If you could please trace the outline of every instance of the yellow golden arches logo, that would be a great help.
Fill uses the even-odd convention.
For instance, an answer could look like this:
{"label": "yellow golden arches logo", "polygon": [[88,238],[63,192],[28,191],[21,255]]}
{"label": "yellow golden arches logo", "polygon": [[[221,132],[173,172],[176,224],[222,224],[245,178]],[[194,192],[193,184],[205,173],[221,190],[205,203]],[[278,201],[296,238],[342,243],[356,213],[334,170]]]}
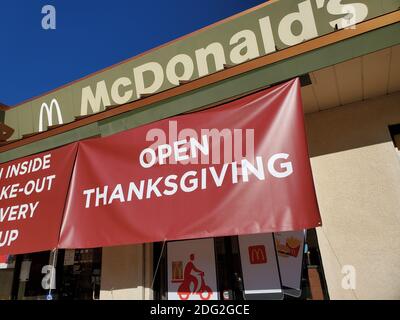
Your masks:
{"label": "yellow golden arches logo", "polygon": [[172,282],[181,282],[184,280],[183,269],[183,262],[181,261],[173,261],[172,264]]}
{"label": "yellow golden arches logo", "polygon": [[249,246],[248,248],[250,264],[262,264],[267,263],[267,258],[266,249],[264,245],[255,245],[253,246]]}
{"label": "yellow golden arches logo", "polygon": [[44,110],[46,113],[48,126],[52,126],[53,124],[53,109],[55,109],[57,113],[57,118],[58,124],[63,124],[63,121],[61,112],[60,107],[58,101],[54,98],[50,101],[50,106],[45,102],[41,105],[39,117],[39,132],[40,132],[44,131],[43,127],[43,118]]}

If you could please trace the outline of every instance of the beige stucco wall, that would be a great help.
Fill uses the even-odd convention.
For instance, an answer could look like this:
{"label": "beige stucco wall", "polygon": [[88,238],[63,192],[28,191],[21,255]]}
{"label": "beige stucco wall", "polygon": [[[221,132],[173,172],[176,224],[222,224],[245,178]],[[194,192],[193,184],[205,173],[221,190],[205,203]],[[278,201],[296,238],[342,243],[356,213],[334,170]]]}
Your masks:
{"label": "beige stucco wall", "polygon": [[[400,299],[400,160],[391,141],[388,125],[400,123],[400,93],[336,108],[312,114],[306,116],[306,124],[311,162],[318,200],[324,225],[317,231],[324,268],[331,299]],[[344,290],[341,284],[344,276],[341,272],[344,265],[351,265],[355,267],[356,275],[356,290]]]}
{"label": "beige stucco wall", "polygon": [[152,299],[152,292],[151,288],[152,276],[152,244],[145,244],[143,245],[134,245],[115,247],[103,248],[102,259],[101,289],[100,294],[100,300],[133,300]]}

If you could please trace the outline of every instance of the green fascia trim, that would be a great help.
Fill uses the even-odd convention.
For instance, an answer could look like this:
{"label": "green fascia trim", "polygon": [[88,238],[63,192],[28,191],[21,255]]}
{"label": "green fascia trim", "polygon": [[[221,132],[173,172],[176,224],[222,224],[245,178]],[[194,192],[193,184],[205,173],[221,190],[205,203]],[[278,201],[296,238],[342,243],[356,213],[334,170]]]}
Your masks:
{"label": "green fascia trim", "polygon": [[179,96],[138,110],[134,110],[99,122],[101,135],[106,136],[145,124],[163,119],[206,106],[231,97],[239,95],[304,74],[336,64],[357,57],[389,47],[400,43],[400,22],[393,25],[366,33],[357,37],[345,40],[335,44],[270,65],[261,68]]}
{"label": "green fascia trim", "polygon": [[22,157],[34,154],[48,150],[68,144],[74,142],[94,136],[99,134],[98,123],[94,123],[89,125],[78,128],[61,134],[26,145],[6,152],[0,153],[0,163],[2,163],[16,159]]}
{"label": "green fascia trim", "polygon": [[5,111],[1,110],[0,111],[0,123],[4,123],[5,117]]}
{"label": "green fascia trim", "polygon": [[53,137],[0,154],[0,163],[57,147],[95,135],[108,136],[122,131],[200,108],[234,96],[240,95],[266,86],[280,82],[354,58],[389,47],[400,44],[400,22],[392,25],[366,33],[362,35],[349,39],[255,70],[182,95],[110,118]]}

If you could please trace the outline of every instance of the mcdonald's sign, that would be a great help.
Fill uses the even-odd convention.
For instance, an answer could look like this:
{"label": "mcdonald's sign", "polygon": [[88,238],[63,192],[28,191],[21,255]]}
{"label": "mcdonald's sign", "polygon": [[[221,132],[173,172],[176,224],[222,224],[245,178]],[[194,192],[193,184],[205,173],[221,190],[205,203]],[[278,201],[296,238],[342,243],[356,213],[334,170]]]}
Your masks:
{"label": "mcdonald's sign", "polygon": [[54,98],[50,101],[50,105],[49,106],[46,102],[42,103],[40,110],[39,119],[39,132],[40,132],[44,131],[43,118],[44,112],[46,113],[48,126],[52,126],[53,124],[53,109],[55,109],[57,114],[57,118],[58,124],[63,124],[63,121],[61,112],[60,107],[58,101]]}
{"label": "mcdonald's sign", "polygon": [[264,245],[256,245],[254,246],[249,246],[248,248],[250,264],[262,264],[267,263],[267,259],[266,250]]}

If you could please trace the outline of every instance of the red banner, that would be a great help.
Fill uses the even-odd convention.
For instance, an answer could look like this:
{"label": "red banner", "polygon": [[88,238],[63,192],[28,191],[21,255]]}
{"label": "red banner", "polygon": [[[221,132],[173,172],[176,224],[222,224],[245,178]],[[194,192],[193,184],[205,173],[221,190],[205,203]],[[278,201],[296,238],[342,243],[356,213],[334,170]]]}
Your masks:
{"label": "red banner", "polygon": [[0,255],[17,254],[49,250],[57,247],[62,218],[74,161],[77,150],[77,144],[72,144],[61,148],[20,159],[0,165]]}
{"label": "red banner", "polygon": [[0,264],[6,264],[8,260],[8,255],[0,255]]}
{"label": "red banner", "polygon": [[78,154],[60,237],[60,248],[98,247],[160,241],[242,234],[264,233],[312,228],[321,225],[312,178],[307,148],[300,94],[299,80],[289,82],[212,109],[167,119],[110,136],[81,142]]}

